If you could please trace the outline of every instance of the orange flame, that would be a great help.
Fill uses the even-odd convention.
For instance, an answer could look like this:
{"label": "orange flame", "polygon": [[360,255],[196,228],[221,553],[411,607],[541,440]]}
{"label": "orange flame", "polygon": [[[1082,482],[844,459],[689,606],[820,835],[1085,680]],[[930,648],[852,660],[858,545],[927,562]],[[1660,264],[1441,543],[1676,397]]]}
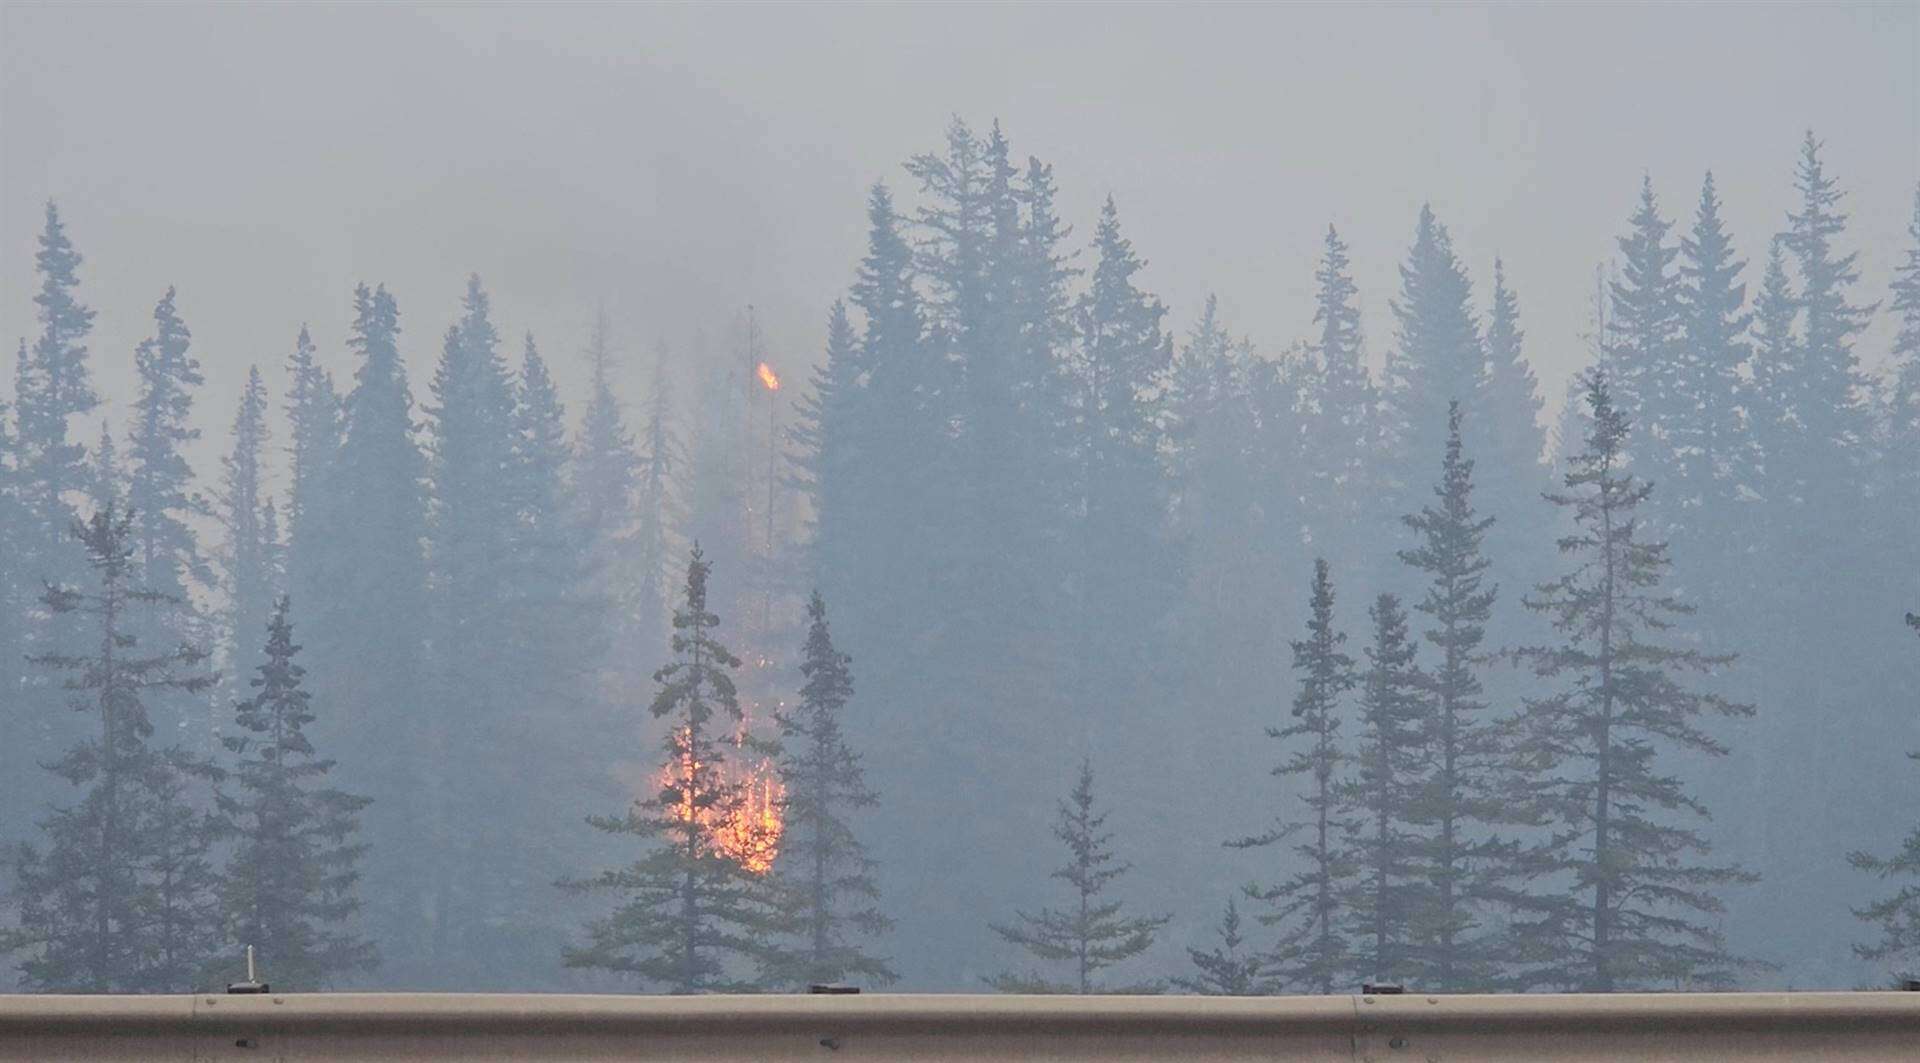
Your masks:
{"label": "orange flame", "polygon": [[679,751],[673,762],[656,774],[656,789],[675,788],[680,795],[671,810],[674,817],[686,822],[698,822],[707,844],[752,874],[763,874],[770,870],[777,856],[784,829],[785,790],[772,760],[764,757],[748,766],[741,761],[723,761],[718,771],[720,785],[738,794],[739,800],[725,806],[695,809],[690,783],[699,767],[688,744],[683,739],[674,743]]}
{"label": "orange flame", "polygon": [[756,369],[756,374],[761,384],[769,391],[777,391],[780,387],[780,379],[771,367],[765,362],[760,362]]}

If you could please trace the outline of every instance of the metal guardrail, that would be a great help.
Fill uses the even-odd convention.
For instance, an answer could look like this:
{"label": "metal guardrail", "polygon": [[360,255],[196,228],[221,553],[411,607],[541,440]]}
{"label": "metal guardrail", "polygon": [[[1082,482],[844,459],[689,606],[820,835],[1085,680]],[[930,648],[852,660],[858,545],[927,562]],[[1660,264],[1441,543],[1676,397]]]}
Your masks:
{"label": "metal guardrail", "polygon": [[1472,996],[1425,995],[1264,998],[905,995],[691,997],[437,994],[290,994],[141,997],[0,996],[0,1060],[168,1063],[491,1060],[546,1061],[1004,1060],[1326,1060],[1330,1061],[1913,1060],[1920,1057],[1920,992]]}

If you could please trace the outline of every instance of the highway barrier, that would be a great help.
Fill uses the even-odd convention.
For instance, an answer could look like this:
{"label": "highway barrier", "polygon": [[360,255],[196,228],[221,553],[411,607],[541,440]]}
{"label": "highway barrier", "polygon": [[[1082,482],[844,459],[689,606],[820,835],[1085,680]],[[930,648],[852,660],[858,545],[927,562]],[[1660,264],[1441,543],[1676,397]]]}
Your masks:
{"label": "highway barrier", "polygon": [[233,1061],[393,1063],[448,1060],[605,1061],[1079,1060],[1491,1061],[1920,1060],[1920,992],[1477,996],[1412,994],[1257,998],[913,995],[725,996],[695,997],[440,994],[294,994],[163,996],[0,996],[0,1060],[178,1063]]}

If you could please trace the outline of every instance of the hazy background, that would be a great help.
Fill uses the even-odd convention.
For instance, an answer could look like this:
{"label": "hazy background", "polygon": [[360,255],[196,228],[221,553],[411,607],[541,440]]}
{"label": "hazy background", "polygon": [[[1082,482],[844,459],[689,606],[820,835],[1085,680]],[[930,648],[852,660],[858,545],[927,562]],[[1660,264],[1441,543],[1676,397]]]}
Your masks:
{"label": "hazy background", "polygon": [[[326,363],[341,370],[351,285],[383,280],[398,296],[418,382],[472,270],[488,280],[504,334],[532,328],[576,396],[576,351],[601,300],[629,350],[722,332],[743,303],[757,305],[777,368],[817,357],[825,313],[863,249],[863,187],[879,177],[908,192],[899,161],[934,144],[949,115],[1003,123],[1018,154],[1037,153],[1055,166],[1068,219],[1088,238],[1099,199],[1112,192],[1180,331],[1211,289],[1234,327],[1273,349],[1309,331],[1312,263],[1328,220],[1351,244],[1374,357],[1392,334],[1387,304],[1420,202],[1431,199],[1479,280],[1502,255],[1519,294],[1549,411],[1588,352],[1594,265],[1611,253],[1643,171],[1655,177],[1669,215],[1685,215],[1704,169],[1722,172],[1727,224],[1751,262],[1782,223],[1800,131],[1815,128],[1849,197],[1866,290],[1884,290],[1920,167],[1920,19],[1913,4],[1442,6],[719,5],[711,6],[36,5],[1,6],[0,337],[32,334],[32,249],[44,200],[55,197],[86,260],[83,296],[96,310],[94,370],[112,417],[131,395],[132,352],[165,285],[174,284],[210,382],[201,397],[211,455],[242,375],[218,370],[258,360],[273,389],[299,323],[310,322]],[[1885,318],[1860,348],[1870,367],[1884,347]]]}

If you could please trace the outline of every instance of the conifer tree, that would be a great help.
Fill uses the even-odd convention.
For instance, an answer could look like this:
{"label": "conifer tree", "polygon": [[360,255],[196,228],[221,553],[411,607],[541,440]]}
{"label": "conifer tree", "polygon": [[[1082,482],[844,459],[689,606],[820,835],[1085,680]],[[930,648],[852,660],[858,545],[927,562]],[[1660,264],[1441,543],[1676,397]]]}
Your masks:
{"label": "conifer tree", "polygon": [[1676,820],[1704,818],[1705,808],[1666,762],[1687,754],[1721,755],[1726,748],[1699,724],[1704,715],[1751,715],[1752,708],[1685,685],[1683,673],[1714,673],[1732,659],[1673,644],[1665,633],[1692,608],[1659,589],[1669,565],[1665,543],[1644,540],[1637,511],[1653,490],[1626,467],[1627,420],[1614,404],[1604,373],[1591,372],[1586,381],[1593,430],[1552,503],[1572,511],[1575,531],[1560,541],[1569,571],[1523,601],[1548,618],[1563,641],[1515,653],[1550,689],[1525,701],[1515,746],[1527,806],[1549,830],[1548,840],[1525,853],[1521,869],[1540,885],[1513,919],[1517,984],[1591,992],[1728,984],[1745,963],[1728,952],[1712,918],[1724,910],[1719,888],[1755,878],[1736,868],[1706,863],[1708,843],[1699,830]]}
{"label": "conifer tree", "polygon": [[94,513],[111,505],[124,510],[126,506],[127,478],[112,431],[111,423],[103,418],[97,442],[85,465],[88,481],[86,488],[87,499]]}
{"label": "conifer tree", "polygon": [[636,500],[638,515],[633,534],[633,551],[639,570],[635,611],[643,620],[642,631],[657,631],[664,638],[672,576],[673,533],[685,515],[678,484],[687,463],[684,443],[676,426],[666,348],[657,349],[645,413]]}
{"label": "conifer tree", "polygon": [[18,495],[30,533],[22,540],[23,567],[44,579],[78,579],[86,566],[82,556],[71,550],[67,532],[74,515],[68,493],[85,490],[85,446],[68,438],[71,418],[91,412],[100,402],[92,386],[86,342],[95,314],[76,297],[82,257],[74,247],[53,201],[47,202],[35,259],[41,286],[33,299],[42,332],[17,362],[14,407],[18,452],[16,469]]}
{"label": "conifer tree", "polygon": [[1920,511],[1920,186],[1915,187],[1914,212],[1908,231],[1911,243],[1902,261],[1896,266],[1890,306],[1898,321],[1889,364],[1885,408],[1885,483],[1889,498],[1883,509],[1891,516],[1884,538],[1909,544],[1904,556],[1895,548],[1896,562],[1904,562],[1910,571],[1920,571],[1920,545],[1915,545],[1910,514]]}
{"label": "conifer tree", "polygon": [[22,844],[13,860],[15,919],[0,935],[0,951],[23,953],[19,968],[26,986],[42,992],[190,992],[219,938],[216,879],[209,854],[222,829],[221,819],[192,792],[219,778],[209,763],[177,749],[154,751],[146,699],[157,692],[205,692],[216,678],[203,670],[206,650],[183,642],[159,651],[144,651],[130,621],[141,610],[178,609],[179,599],[139,583],[133,515],[110,506],[72,530],[86,550],[91,572],[87,587],[48,583],[42,602],[51,613],[81,619],[89,630],[73,644],[34,655],[33,662],[64,678],[72,710],[98,717],[99,732],[47,766],[52,773],[85,791],[77,803],[54,809],[42,823],[46,849]]}
{"label": "conifer tree", "polygon": [[367,847],[358,841],[359,817],[369,799],[325,785],[335,762],[319,755],[304,729],[316,719],[289,616],[289,598],[279,597],[266,623],[265,658],[249,681],[253,694],[235,703],[236,731],[222,740],[236,760],[233,775],[239,791],[227,805],[238,839],[223,875],[222,899],[229,941],[255,947],[258,961],[275,986],[298,990],[327,989],[338,975],[372,969],[378,960],[374,946],[354,935],[347,925],[358,911],[359,862]]}
{"label": "conifer tree", "polygon": [[1503,262],[1495,258],[1492,297],[1485,338],[1488,372],[1484,407],[1465,412],[1470,440],[1477,437],[1481,467],[1491,473],[1483,483],[1481,508],[1498,518],[1487,534],[1487,548],[1511,572],[1542,578],[1552,570],[1550,517],[1539,504],[1541,492],[1552,486],[1544,460],[1546,441],[1538,420],[1543,405],[1536,379],[1525,353],[1518,298],[1508,283]]}
{"label": "conifer tree", "polygon": [[1629,220],[1629,232],[1617,240],[1622,260],[1619,276],[1610,282],[1609,330],[1603,341],[1607,368],[1617,404],[1650,444],[1643,459],[1656,479],[1664,484],[1679,474],[1671,461],[1677,441],[1673,438],[1689,418],[1680,390],[1683,334],[1681,278],[1673,263],[1680,249],[1668,240],[1671,222],[1661,216],[1650,176],[1643,176],[1638,205]]}
{"label": "conifer tree", "polygon": [[1720,202],[1711,171],[1705,176],[1691,232],[1680,240],[1679,291],[1682,342],[1675,390],[1690,415],[1676,422],[1672,433],[1678,476],[1662,490],[1674,496],[1669,510],[1695,510],[1685,524],[1702,537],[1724,545],[1726,533],[1740,529],[1741,487],[1754,487],[1755,457],[1742,412],[1747,387],[1741,374],[1749,356],[1746,335],[1753,317],[1745,308],[1745,285],[1738,279],[1747,264],[1736,255],[1720,216]]}
{"label": "conifer tree", "polygon": [[1354,830],[1341,772],[1349,758],[1340,746],[1341,701],[1356,682],[1353,659],[1340,649],[1347,637],[1334,628],[1334,590],[1326,561],[1315,559],[1306,638],[1292,642],[1293,666],[1300,679],[1291,711],[1292,724],[1267,730],[1268,736],[1283,741],[1304,739],[1272,772],[1275,776],[1307,776],[1310,785],[1303,799],[1309,818],[1281,821],[1264,834],[1228,842],[1235,848],[1270,846],[1305,830],[1306,839],[1290,847],[1304,866],[1271,886],[1249,888],[1248,895],[1269,905],[1272,910],[1259,918],[1263,924],[1282,928],[1269,967],[1283,985],[1321,994],[1334,993],[1352,971],[1354,960],[1346,914],[1354,868],[1343,841]]}
{"label": "conifer tree", "polygon": [[795,940],[762,979],[774,989],[843,981],[885,986],[897,978],[886,959],[868,955],[854,939],[886,932],[892,923],[879,909],[874,867],[847,817],[851,813],[878,804],[878,795],[867,786],[859,759],[846,738],[842,716],[854,690],[849,657],[834,647],[822,597],[816,590],[808,604],[809,627],[799,668],[804,680],[800,704],[792,712],[775,712],[782,748],[779,769],[786,795],[785,832],[775,871],[794,917],[789,932]]}
{"label": "conifer tree", "polygon": [[[1854,952],[1863,959],[1871,961],[1892,961],[1899,966],[1897,973],[1910,978],[1920,968],[1920,828],[1915,828],[1903,841],[1899,850],[1891,857],[1882,857],[1863,851],[1850,852],[1848,859],[1855,868],[1883,880],[1893,878],[1912,880],[1893,893],[1853,910],[1855,917],[1878,928],[1879,938],[1873,942],[1854,945]],[[1910,612],[1903,619],[1920,636],[1920,616]],[[1920,752],[1910,752],[1907,757],[1920,762]]]}
{"label": "conifer tree", "polygon": [[[417,710],[426,702],[422,672],[427,663],[423,619],[431,617],[426,582],[425,462],[414,437],[413,402],[398,344],[400,329],[398,305],[386,289],[362,285],[355,290],[355,318],[348,345],[359,355],[354,387],[345,400],[342,441],[311,510],[301,515],[314,556],[314,606],[301,606],[315,698],[337,710],[331,721],[317,721],[317,737],[338,751],[347,783],[374,800],[366,820],[370,857],[367,868],[370,932],[390,950],[389,973],[396,981],[430,985],[448,973],[435,965],[431,935],[439,925],[420,919],[421,911],[444,911],[443,899],[432,896],[431,794],[454,765],[432,751],[434,713]],[[395,718],[398,706],[416,707]]]}
{"label": "conifer tree", "polygon": [[1400,269],[1401,292],[1391,305],[1397,322],[1396,346],[1387,363],[1383,392],[1384,432],[1397,459],[1391,473],[1400,513],[1415,508],[1424,494],[1417,485],[1427,482],[1423,464],[1415,455],[1431,454],[1443,445],[1446,435],[1445,403],[1458,400],[1470,414],[1488,410],[1486,358],[1472,304],[1471,281],[1454,250],[1450,234],[1428,206],[1423,206],[1407,261]]}
{"label": "conifer tree", "polygon": [[1432,623],[1423,635],[1439,656],[1426,676],[1430,705],[1423,738],[1430,768],[1414,799],[1413,817],[1425,828],[1419,863],[1431,891],[1420,921],[1415,982],[1445,991],[1485,985],[1492,974],[1482,942],[1472,940],[1482,910],[1495,890],[1507,850],[1487,833],[1501,817],[1503,746],[1484,695],[1482,645],[1499,588],[1485,580],[1491,565],[1481,545],[1495,518],[1478,516],[1473,500],[1474,461],[1464,455],[1462,410],[1451,403],[1441,479],[1434,487],[1435,502],[1402,520],[1421,537],[1418,547],[1400,553],[1401,560],[1429,578],[1428,590],[1415,608]]}
{"label": "conifer tree", "polygon": [[[206,501],[194,490],[194,474],[183,451],[201,436],[190,424],[194,389],[204,382],[198,362],[190,353],[191,334],[175,308],[175,290],[170,287],[154,309],[155,334],[137,347],[134,360],[140,380],[128,450],[128,508],[134,515],[138,559],[144,578],[156,591],[183,598],[191,588],[211,585],[213,578],[188,519],[211,515]],[[176,638],[187,632],[168,632]]]}
{"label": "conifer tree", "polygon": [[1275,993],[1275,984],[1265,973],[1266,959],[1256,951],[1246,947],[1247,942],[1241,932],[1241,918],[1234,898],[1229,896],[1217,932],[1221,944],[1208,952],[1189,947],[1187,951],[1197,973],[1171,979],[1172,986],[1185,993],[1214,996],[1260,996]]}
{"label": "conifer tree", "polygon": [[605,576],[584,553],[571,515],[577,508],[566,473],[571,453],[566,440],[565,413],[557,388],[531,334],[525,337],[515,398],[513,479],[508,488],[516,507],[509,588],[522,703],[577,707],[585,696],[588,671],[607,651],[602,642],[611,617],[613,599],[604,589]]}
{"label": "conifer tree", "polygon": [[561,886],[578,892],[615,894],[619,901],[613,913],[587,923],[585,943],[565,950],[566,966],[616,971],[678,994],[747,991],[753,987],[740,967],[749,964],[771,964],[769,936],[779,923],[768,907],[765,883],[721,844],[715,826],[739,818],[746,801],[745,785],[724,774],[726,740],[718,729],[738,725],[742,719],[732,674],[740,662],[714,635],[719,619],[708,606],[709,565],[695,543],[686,574],[683,603],[674,615],[673,661],[655,673],[659,686],[649,710],[653,717],[669,719],[661,782],[654,795],[635,802],[623,816],[590,816],[589,824],[610,834],[646,839],[648,849],[634,862],[585,879],[567,880]]}
{"label": "conifer tree", "polygon": [[268,527],[274,519],[262,455],[269,442],[266,390],[257,366],[250,367],[233,426],[233,448],[223,460],[223,483],[216,510],[227,536],[218,554],[220,582],[226,593],[223,639],[228,667],[243,675],[257,663],[258,649],[253,645],[271,617],[282,579],[276,560],[279,548],[277,528]]}
{"label": "conifer tree", "polygon": [[339,456],[344,431],[342,402],[330,374],[321,368],[308,330],[303,324],[285,370],[290,384],[284,407],[287,423],[288,491],[285,511],[287,584],[291,597],[309,610],[326,599],[320,580],[319,556],[323,553],[323,493],[329,490],[328,477]]}
{"label": "conifer tree", "polygon": [[1130,865],[1117,861],[1111,847],[1114,834],[1104,828],[1109,813],[1095,810],[1091,761],[1083,760],[1070,799],[1060,802],[1054,834],[1069,850],[1070,860],[1050,876],[1067,882],[1073,892],[1072,904],[1066,909],[1043,907],[1036,915],[1018,911],[1016,924],[992,924],[993,933],[1044,963],[1068,965],[1069,973],[1063,981],[1038,975],[1005,973],[986,979],[987,984],[1001,993],[1159,993],[1158,983],[1107,985],[1098,980],[1099,973],[1147,951],[1169,919],[1165,916],[1127,916],[1122,901],[1102,899],[1115,880],[1130,870]]}
{"label": "conifer tree", "polygon": [[1076,652],[1083,673],[1073,687],[1086,708],[1136,697],[1146,678],[1141,667],[1171,593],[1175,559],[1166,531],[1166,491],[1161,472],[1159,428],[1151,396],[1171,360],[1171,342],[1161,328],[1167,307],[1135,283],[1144,264],[1121,231],[1116,204],[1107,198],[1093,244],[1097,261],[1077,310],[1080,338],[1075,369],[1080,396],[1077,453],[1081,487],[1080,527],[1076,531],[1080,609]]}
{"label": "conifer tree", "polygon": [[1319,328],[1308,375],[1303,438],[1310,536],[1316,551],[1339,550],[1343,570],[1356,567],[1367,550],[1364,538],[1353,531],[1372,524],[1370,507],[1377,504],[1377,485],[1371,481],[1379,472],[1377,392],[1365,366],[1357,286],[1352,279],[1347,245],[1329,224],[1316,276],[1315,323]]}
{"label": "conifer tree", "polygon": [[[571,478],[576,525],[587,570],[595,573],[622,607],[608,617],[612,646],[653,644],[665,607],[657,596],[644,603],[636,598],[638,586],[646,579],[631,560],[637,503],[637,477],[641,464],[619,399],[613,388],[613,353],[604,309],[597,315],[585,353],[589,372],[589,390],[579,431],[572,449]],[[620,655],[610,655],[605,665],[624,672]]]}
{"label": "conifer tree", "polygon": [[1357,877],[1349,914],[1358,969],[1373,980],[1408,981],[1415,964],[1415,932],[1428,929],[1422,918],[1433,904],[1422,876],[1426,869],[1423,825],[1415,820],[1430,768],[1426,738],[1429,719],[1424,691],[1428,680],[1416,663],[1417,645],[1409,636],[1407,613],[1393,594],[1380,594],[1369,608],[1374,637],[1365,651],[1367,666],[1360,680],[1360,740],[1348,797],[1354,814],[1352,856]]}
{"label": "conifer tree", "polygon": [[1792,508],[1784,515],[1795,541],[1809,547],[1829,540],[1833,515],[1856,511],[1863,486],[1865,448],[1871,437],[1865,382],[1853,344],[1878,306],[1851,303],[1848,291],[1858,282],[1857,253],[1841,254],[1834,245],[1845,229],[1847,216],[1838,209],[1843,195],[1819,158],[1820,144],[1809,131],[1804,141],[1795,181],[1801,208],[1788,214],[1788,228],[1780,240],[1794,260],[1798,281],[1799,341],[1784,360],[1776,350],[1754,371],[1765,387],[1764,406],[1770,416],[1762,426],[1760,439],[1767,464],[1768,496]]}

